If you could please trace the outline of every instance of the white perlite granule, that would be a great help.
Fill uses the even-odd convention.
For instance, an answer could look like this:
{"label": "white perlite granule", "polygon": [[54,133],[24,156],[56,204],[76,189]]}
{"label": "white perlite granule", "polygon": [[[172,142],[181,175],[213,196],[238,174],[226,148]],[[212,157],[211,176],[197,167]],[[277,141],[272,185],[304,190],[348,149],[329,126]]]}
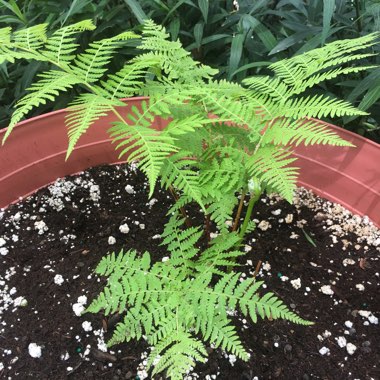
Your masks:
{"label": "white perlite granule", "polygon": [[269,262],[265,262],[262,267],[264,271],[265,269],[265,271],[269,271],[271,270],[271,266]]}
{"label": "white perlite granule", "polygon": [[269,230],[267,229],[271,227],[271,226],[269,222],[265,220],[262,220],[258,225],[257,227],[261,230],[264,231]]}
{"label": "white perlite granule", "polygon": [[87,332],[92,331],[93,328],[92,327],[91,322],[87,321],[84,321],[82,324],[82,326],[83,330]]}
{"label": "white perlite granule", "polygon": [[28,303],[26,299],[24,297],[20,296],[21,297],[17,297],[14,301],[14,306],[17,307],[26,307]]}
{"label": "white perlite granule", "polygon": [[290,281],[292,286],[293,286],[293,288],[297,289],[301,288],[301,280],[302,279],[298,278],[294,280],[292,280]]}
{"label": "white perlite granule", "polygon": [[48,230],[48,228],[45,222],[41,220],[34,223],[34,229],[37,230],[38,230],[38,234],[41,235]]}
{"label": "white perlite granule", "polygon": [[60,356],[62,357],[60,357],[62,361],[65,361],[69,359],[70,357],[69,353],[66,351],[65,353]]}
{"label": "white perlite granule", "polygon": [[133,186],[129,185],[128,184],[125,188],[125,191],[129,194],[133,194],[135,193],[134,188]]}
{"label": "white perlite granule", "polygon": [[4,246],[6,244],[6,240],[4,238],[0,238],[0,247]]}
{"label": "white perlite granule", "polygon": [[85,310],[85,306],[87,303],[87,297],[83,295],[83,296],[78,297],[77,302],[78,303],[73,304],[72,309],[74,312],[76,316],[80,317],[84,311]]}
{"label": "white perlite granule", "polygon": [[124,234],[128,234],[130,230],[128,224],[125,223],[125,224],[120,225],[119,228],[120,232]]}
{"label": "white perlite granule", "polygon": [[346,347],[347,351],[349,355],[353,355],[355,352],[357,348],[354,344],[350,343],[348,343]]}
{"label": "white perlite granule", "polygon": [[347,328],[352,328],[353,324],[351,321],[345,321],[345,323],[344,323]]}
{"label": "white perlite granule", "polygon": [[108,244],[110,245],[114,245],[116,242],[116,240],[113,236],[109,236],[108,239]]}
{"label": "white perlite granule", "polygon": [[360,291],[364,291],[365,289],[364,285],[360,284],[356,284],[355,287]]}
{"label": "white perlite granule", "polygon": [[347,343],[346,338],[342,336],[337,337],[339,338],[335,338],[339,347],[343,348],[346,347]]}
{"label": "white perlite granule", "polygon": [[37,345],[36,343],[30,343],[28,347],[28,351],[31,357],[36,358],[40,358],[42,355],[42,347]]}
{"label": "white perlite granule", "polygon": [[324,294],[329,295],[333,295],[334,293],[334,291],[332,290],[330,285],[323,285],[320,289],[320,291]]}
{"label": "white perlite granule", "polygon": [[59,286],[61,286],[63,284],[64,280],[65,279],[61,276],[63,275],[58,274],[56,275],[55,275],[54,279],[54,283]]}
{"label": "white perlite granule", "polygon": [[1,247],[0,250],[0,255],[5,256],[9,253],[9,250],[5,247]]}
{"label": "white perlite granule", "polygon": [[330,353],[330,349],[326,347],[322,347],[319,351],[319,352],[322,356],[327,355],[331,354]]}

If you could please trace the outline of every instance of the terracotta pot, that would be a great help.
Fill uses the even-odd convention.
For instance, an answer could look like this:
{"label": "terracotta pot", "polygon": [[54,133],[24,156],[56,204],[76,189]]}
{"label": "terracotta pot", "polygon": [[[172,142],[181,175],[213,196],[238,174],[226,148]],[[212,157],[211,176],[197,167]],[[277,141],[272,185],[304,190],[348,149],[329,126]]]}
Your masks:
{"label": "terracotta pot", "polygon": [[[65,162],[65,156],[68,143],[66,128],[64,124],[65,109],[33,118],[18,124],[4,146],[0,147],[0,207],[5,207],[23,197],[24,197],[49,184],[58,178],[84,170],[92,166],[108,163],[116,163],[120,161],[106,132],[110,122],[114,120],[114,116],[108,116],[98,120],[80,140],[69,159]],[[299,159],[297,164],[301,169],[299,184],[330,200],[341,204],[353,212],[362,215],[368,215],[376,225],[380,227],[380,145],[343,129],[329,125],[344,138],[355,144],[357,148],[345,148],[325,146],[298,147],[295,154]],[[143,98],[128,99],[128,106],[119,110],[126,114],[132,105],[139,106]],[[157,119],[154,124],[154,128],[161,129],[166,125],[164,121]],[[3,129],[0,133],[0,141],[5,131]]]}

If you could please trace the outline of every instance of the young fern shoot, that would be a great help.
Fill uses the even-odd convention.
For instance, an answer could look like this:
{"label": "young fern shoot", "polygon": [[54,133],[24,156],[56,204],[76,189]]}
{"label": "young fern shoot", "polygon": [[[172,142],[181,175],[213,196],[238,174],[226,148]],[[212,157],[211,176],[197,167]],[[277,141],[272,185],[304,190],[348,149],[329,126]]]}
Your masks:
{"label": "young fern shoot", "polygon": [[231,320],[229,311],[238,311],[256,323],[258,318],[285,319],[298,324],[308,325],[312,323],[304,320],[291,311],[272,293],[260,294],[262,282],[249,277],[240,282],[240,273],[225,273],[222,268],[235,265],[234,258],[245,254],[236,250],[231,250],[239,239],[237,233],[226,233],[213,240],[211,246],[202,252],[195,246],[203,232],[198,228],[182,229],[183,220],[174,215],[166,226],[163,235],[164,239],[163,244],[167,246],[170,256],[169,261],[152,263],[149,252],[140,255],[134,250],[122,251],[118,254],[113,253],[103,258],[96,269],[97,274],[108,277],[107,285],[97,298],[92,302],[87,311],[96,313],[103,309],[106,315],[117,313],[125,314],[124,320],[117,325],[114,334],[108,344],[111,345],[145,337],[152,348],[148,360],[148,368],[152,368],[152,376],[163,371],[170,379],[180,380],[196,362],[204,362],[207,356],[206,343],[215,345],[243,360],[248,360],[249,356],[243,345]]}

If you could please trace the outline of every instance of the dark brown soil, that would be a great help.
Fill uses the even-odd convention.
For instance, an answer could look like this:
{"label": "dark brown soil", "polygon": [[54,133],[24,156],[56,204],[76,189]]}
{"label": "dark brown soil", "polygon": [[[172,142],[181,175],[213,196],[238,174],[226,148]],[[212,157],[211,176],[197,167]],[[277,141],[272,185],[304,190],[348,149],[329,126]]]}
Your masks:
{"label": "dark brown soil", "polygon": [[[159,240],[151,237],[161,233],[171,201],[167,193],[157,190],[154,196],[158,202],[148,207],[147,186],[141,174],[119,167],[94,168],[82,176],[87,182],[90,178],[100,189],[99,206],[89,196],[89,188],[78,187],[62,197],[65,206],[60,212],[46,204],[50,194],[47,188],[21,203],[8,208],[0,221],[0,237],[6,238],[9,254],[1,256],[0,281],[12,267],[15,273],[3,281],[10,289],[15,287],[17,291],[13,298],[23,296],[29,303],[24,307],[11,306],[0,315],[0,361],[4,367],[0,372],[0,379],[138,379],[137,371],[143,361],[142,354],[149,349],[144,341],[113,347],[105,354],[97,350],[97,338],[93,331],[85,332],[82,327],[83,320],[91,322],[94,330],[106,329],[105,340],[110,337],[117,318],[108,319],[101,315],[86,314],[80,317],[75,316],[72,307],[79,296],[86,295],[90,302],[100,291],[103,282],[91,274],[103,255],[110,251],[132,248],[142,251],[149,250],[157,261],[167,255]],[[316,322],[312,327],[299,326],[283,321],[260,321],[255,325],[235,317],[244,344],[252,355],[248,363],[237,360],[233,366],[221,351],[209,349],[210,355],[208,362],[195,368],[189,379],[335,379],[380,379],[379,365],[380,361],[378,325],[361,316],[359,310],[370,311],[379,318],[379,277],[380,267],[376,248],[362,244],[355,248],[356,236],[348,237],[354,244],[344,251],[341,240],[334,244],[329,230],[324,222],[306,207],[297,208],[282,201],[276,202],[265,199],[256,206],[254,218],[268,220],[273,227],[263,231],[258,228],[246,240],[252,248],[241,260],[241,271],[251,277],[258,263],[262,261],[258,277],[264,279],[268,289],[279,296],[302,317]],[[337,344],[337,337],[344,337],[358,349],[351,355]],[[31,341],[43,347],[41,358],[32,358],[27,351]],[[49,229],[39,235],[34,224],[42,219]],[[333,296],[323,294],[319,289],[324,285],[331,285]],[[118,226],[127,222],[131,231],[122,235]],[[62,275],[65,280],[61,286],[53,282],[56,274]],[[306,221],[302,228],[317,246],[312,245],[300,229],[302,218]],[[289,214],[293,215],[293,223],[278,222]],[[135,194],[129,194],[124,190],[127,184],[134,186]],[[300,289],[293,288],[291,281],[300,278]],[[346,257],[355,260],[353,265],[342,265]],[[323,346],[330,350],[330,355],[322,355],[319,351]],[[108,245],[109,235],[117,238],[114,245]],[[87,345],[91,346],[89,356],[83,357]],[[69,234],[77,236],[65,242],[63,237]],[[70,356],[67,360],[60,359],[67,351]],[[352,328],[345,327],[346,321],[352,322]],[[12,241],[12,234],[18,235],[18,241]],[[332,336],[322,337],[326,329]],[[364,291],[357,288],[358,283],[364,285]],[[299,238],[290,238],[293,231]],[[280,216],[271,214],[279,209]],[[19,211],[21,218],[13,218]],[[145,224],[145,229],[134,223]]]}

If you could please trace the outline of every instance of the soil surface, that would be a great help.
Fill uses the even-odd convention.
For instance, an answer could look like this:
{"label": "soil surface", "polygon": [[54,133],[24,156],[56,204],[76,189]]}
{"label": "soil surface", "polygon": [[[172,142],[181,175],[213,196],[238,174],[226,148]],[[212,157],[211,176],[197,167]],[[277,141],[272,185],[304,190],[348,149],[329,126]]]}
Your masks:
{"label": "soil surface", "polygon": [[[148,250],[157,261],[168,255],[159,244],[168,209],[173,201],[165,191],[156,191],[151,201],[147,197],[147,184],[141,173],[128,166],[111,166],[91,169],[85,173],[61,180],[23,201],[0,212],[0,379],[150,379],[144,365],[149,348],[144,341],[106,348],[104,344],[111,336],[118,317],[107,318],[100,314],[79,314],[101,290],[105,280],[96,277],[93,272],[101,257],[109,252],[133,248],[141,252]],[[239,379],[243,380],[280,379],[380,379],[379,312],[380,234],[367,218],[355,217],[338,205],[323,201],[304,190],[299,190],[294,206],[276,197],[263,197],[258,203],[253,216],[258,226],[246,239],[246,255],[240,260],[242,276],[252,276],[258,270],[257,277],[264,280],[268,289],[280,297],[302,317],[315,322],[313,326],[299,326],[283,321],[259,320],[256,325],[238,316],[234,317],[242,341],[252,355],[247,363],[217,349],[209,348],[209,361],[193,369],[186,379]],[[201,223],[200,214],[194,211],[193,224]]]}

